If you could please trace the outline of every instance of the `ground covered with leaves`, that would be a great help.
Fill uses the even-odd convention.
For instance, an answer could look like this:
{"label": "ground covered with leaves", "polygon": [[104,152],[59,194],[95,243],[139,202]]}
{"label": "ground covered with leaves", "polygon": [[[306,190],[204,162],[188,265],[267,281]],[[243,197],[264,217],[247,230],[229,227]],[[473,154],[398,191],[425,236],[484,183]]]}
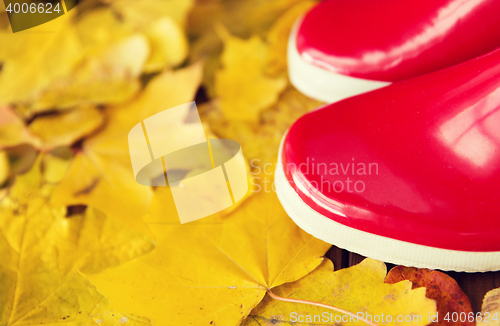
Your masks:
{"label": "ground covered with leaves", "polygon": [[[454,302],[442,309],[443,297],[463,294],[454,281],[415,271],[397,271],[386,284],[386,264],[369,259],[356,266],[334,272],[331,261],[323,257],[330,246],[299,229],[285,213],[273,190],[273,172],[281,136],[296,118],[323,104],[303,96],[289,84],[286,69],[286,42],[294,20],[316,3],[309,0],[100,0],[89,0],[57,19],[22,33],[11,34],[4,6],[0,8],[0,302],[0,325],[250,325],[295,324],[290,315],[320,315],[327,311],[332,321],[340,313],[305,304],[284,302],[269,297],[268,290],[282,297],[325,303],[355,313],[395,316],[389,324],[425,325],[439,309],[470,311]],[[144,187],[134,180],[126,136],[133,126],[151,115],[196,99],[207,138],[230,138],[240,143],[249,168],[250,190],[244,200],[222,212],[196,222],[180,225],[169,187]],[[189,137],[189,121],[171,121],[180,137]],[[422,315],[422,321],[396,322],[396,315]],[[336,323],[341,325],[363,325],[362,320]],[[332,324],[305,320],[300,325]]]}

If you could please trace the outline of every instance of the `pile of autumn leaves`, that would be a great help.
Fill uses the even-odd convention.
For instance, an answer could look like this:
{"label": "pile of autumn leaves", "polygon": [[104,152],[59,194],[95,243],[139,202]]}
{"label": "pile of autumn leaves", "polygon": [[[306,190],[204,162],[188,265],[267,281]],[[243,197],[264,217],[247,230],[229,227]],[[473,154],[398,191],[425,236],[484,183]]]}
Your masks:
{"label": "pile of autumn leaves", "polygon": [[[275,301],[265,295],[268,289],[282,296],[327,303],[354,312],[368,312],[373,315],[423,315],[423,321],[411,325],[428,325],[428,315],[436,312],[436,302],[425,297],[425,288],[413,289],[410,281],[385,285],[386,268],[383,263],[367,259],[360,265],[333,273],[332,262],[322,257],[330,246],[300,230],[287,216],[272,192],[249,193],[244,200],[228,210],[197,222],[180,225],[169,189],[144,187],[135,182],[128,153],[127,134],[134,125],[153,114],[193,100],[202,85],[204,103],[198,106],[208,138],[229,138],[240,142],[246,159],[260,166],[275,162],[278,144],[284,131],[297,117],[321,104],[300,94],[290,85],[286,76],[286,40],[294,20],[315,3],[308,0],[240,0],[236,1],[186,0],[89,0],[62,17],[24,33],[11,34],[4,8],[0,9],[0,238],[0,325],[66,324],[75,325],[258,325],[290,320],[289,313],[321,314],[325,309]],[[272,181],[272,175],[258,174],[252,171],[258,182]],[[170,122],[181,134],[186,121]]]}

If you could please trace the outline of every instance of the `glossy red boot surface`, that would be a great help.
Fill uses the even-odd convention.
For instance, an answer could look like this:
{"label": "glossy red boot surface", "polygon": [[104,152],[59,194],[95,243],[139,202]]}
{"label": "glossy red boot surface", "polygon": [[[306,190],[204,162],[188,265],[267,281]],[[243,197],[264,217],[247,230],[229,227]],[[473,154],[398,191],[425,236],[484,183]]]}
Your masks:
{"label": "glossy red boot surface", "polygon": [[[375,257],[379,259],[424,267],[475,271],[500,269],[500,49],[489,54],[457,66],[398,83],[318,109],[302,117],[292,126],[283,142],[280,157],[286,182],[298,195],[295,199],[308,206],[313,215],[321,215],[340,225],[380,239],[394,239],[393,246],[403,243],[415,244],[417,248],[445,249],[441,253],[456,253],[473,254],[483,252],[491,263],[470,261],[475,267],[462,262],[454,267],[453,262],[442,265],[434,260],[427,264],[425,257],[413,263],[411,259]],[[354,246],[367,256],[372,248],[364,248],[361,242]],[[335,243],[335,235],[326,240],[345,248],[351,245]],[[292,218],[295,205],[284,204]],[[303,210],[299,216],[307,219],[308,210]],[[314,226],[309,225],[305,230],[314,234]]]}
{"label": "glossy red boot surface", "polygon": [[[298,25],[290,41],[294,44],[295,49],[289,49],[291,77],[299,89],[303,89],[305,94],[331,102],[347,91],[341,88],[335,96],[335,85],[362,80],[377,81],[379,83],[358,86],[354,84],[347,94],[352,95],[385,86],[389,82],[399,81],[442,69],[468,60],[489,52],[500,46],[500,0],[423,0],[411,3],[395,0],[327,0],[320,3],[305,15]],[[308,84],[315,84],[314,89],[321,89],[320,83],[332,84],[328,95],[326,86],[324,92],[308,88]],[[330,79],[325,73],[321,74],[321,70],[330,72]],[[321,69],[307,68],[306,63]],[[290,52],[296,50],[300,60]],[[342,78],[337,75],[356,78],[354,79]]]}
{"label": "glossy red boot surface", "polygon": [[383,81],[398,81],[451,66],[489,52],[500,46],[500,2],[495,0],[421,0],[411,4],[405,1],[391,0],[366,1],[362,0],[328,0],[321,3],[307,14],[302,22],[297,35],[297,48],[302,57],[326,69],[350,76]]}

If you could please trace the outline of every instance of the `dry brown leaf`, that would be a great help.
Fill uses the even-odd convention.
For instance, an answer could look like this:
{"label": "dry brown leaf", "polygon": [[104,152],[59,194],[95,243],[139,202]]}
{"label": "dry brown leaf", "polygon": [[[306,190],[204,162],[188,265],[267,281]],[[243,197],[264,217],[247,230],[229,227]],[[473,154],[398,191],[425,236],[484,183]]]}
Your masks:
{"label": "dry brown leaf", "polygon": [[396,283],[404,280],[408,280],[412,282],[412,288],[426,287],[426,297],[436,300],[438,315],[438,321],[429,324],[435,326],[444,326],[448,325],[461,326],[474,326],[474,320],[470,321],[466,317],[464,322],[459,319],[454,323],[451,319],[445,320],[446,316],[450,317],[454,314],[469,316],[473,313],[471,305],[467,296],[460,288],[458,284],[454,279],[442,272],[426,269],[420,269],[412,267],[396,266],[388,273],[385,283]]}

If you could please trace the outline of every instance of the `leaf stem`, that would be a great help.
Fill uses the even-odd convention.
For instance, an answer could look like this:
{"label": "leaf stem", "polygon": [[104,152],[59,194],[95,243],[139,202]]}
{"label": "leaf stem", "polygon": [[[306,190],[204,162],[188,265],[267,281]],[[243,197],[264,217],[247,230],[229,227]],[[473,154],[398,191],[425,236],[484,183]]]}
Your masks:
{"label": "leaf stem", "polygon": [[372,326],[379,326],[379,325],[366,319],[362,317],[359,317],[351,312],[337,307],[325,304],[312,301],[295,299],[287,298],[279,296],[275,294],[269,289],[268,288],[267,292],[273,299],[286,302],[305,304],[316,306],[336,311],[337,312],[351,316],[356,316],[355,318]]}

